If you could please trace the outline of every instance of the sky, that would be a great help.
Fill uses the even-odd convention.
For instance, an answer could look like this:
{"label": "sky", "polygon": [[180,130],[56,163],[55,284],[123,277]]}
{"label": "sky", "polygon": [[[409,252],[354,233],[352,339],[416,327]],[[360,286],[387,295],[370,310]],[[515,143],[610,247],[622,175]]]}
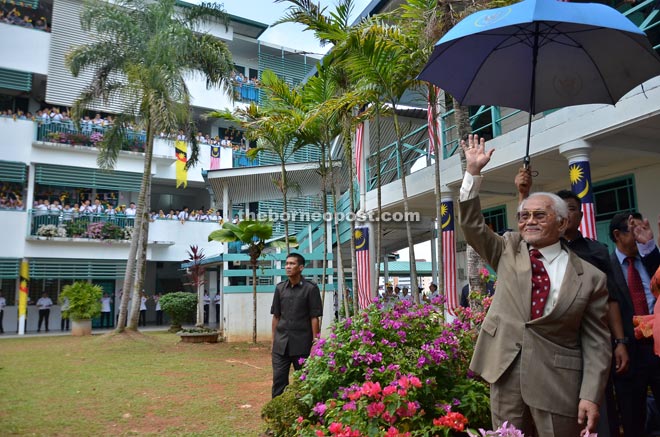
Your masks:
{"label": "sky", "polygon": [[[262,34],[260,40],[273,44],[319,54],[324,54],[329,47],[321,47],[316,40],[312,32],[305,32],[300,25],[287,23],[271,27]],[[271,0],[224,0],[224,8],[228,13],[270,25],[282,17],[290,3],[276,3]],[[371,0],[354,0],[353,18],[358,16],[361,11],[369,4]],[[320,2],[323,7],[327,7],[329,11],[333,11],[337,1],[325,0],[315,0]]]}

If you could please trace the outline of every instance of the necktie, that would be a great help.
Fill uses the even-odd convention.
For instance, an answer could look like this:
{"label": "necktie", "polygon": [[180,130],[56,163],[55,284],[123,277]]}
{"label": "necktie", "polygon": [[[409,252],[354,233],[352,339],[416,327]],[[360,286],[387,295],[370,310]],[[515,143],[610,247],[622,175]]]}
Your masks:
{"label": "necktie", "polygon": [[532,249],[530,252],[530,259],[532,267],[532,295],[531,318],[533,320],[542,316],[550,291],[550,281],[549,276],[543,264],[540,259],[541,253],[536,249]]}
{"label": "necktie", "polygon": [[633,305],[635,315],[648,315],[649,313],[648,305],[641,277],[634,264],[635,258],[633,257],[627,257],[625,261],[628,263],[628,268],[627,277],[628,287]]}

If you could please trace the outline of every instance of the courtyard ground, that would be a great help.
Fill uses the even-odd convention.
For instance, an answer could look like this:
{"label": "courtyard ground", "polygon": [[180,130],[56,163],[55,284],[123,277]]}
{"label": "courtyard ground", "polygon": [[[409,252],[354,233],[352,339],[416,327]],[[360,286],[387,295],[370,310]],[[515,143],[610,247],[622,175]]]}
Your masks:
{"label": "courtyard ground", "polygon": [[0,339],[0,427],[2,435],[49,435],[53,436],[90,435],[173,435],[258,436],[265,430],[260,417],[261,408],[270,398],[271,376],[270,352],[267,344],[181,344],[177,335],[163,332],[126,335],[107,335],[79,338],[59,336]]}

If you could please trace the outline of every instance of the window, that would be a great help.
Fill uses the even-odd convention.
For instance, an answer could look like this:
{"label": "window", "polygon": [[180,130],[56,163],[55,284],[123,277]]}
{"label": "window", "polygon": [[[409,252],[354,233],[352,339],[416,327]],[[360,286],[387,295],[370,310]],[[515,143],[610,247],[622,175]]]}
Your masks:
{"label": "window", "polygon": [[0,291],[5,299],[7,305],[12,305],[16,304],[16,295],[17,279],[0,279]]}
{"label": "window", "polygon": [[47,294],[55,304],[57,304],[59,296],[65,286],[73,283],[73,279],[35,279],[30,281],[28,295],[33,304],[40,298],[41,298],[43,293],[47,293]]}
{"label": "window", "polygon": [[486,224],[494,231],[501,234],[507,230],[506,207],[504,206],[498,206],[500,207],[490,208],[482,211]]}
{"label": "window", "polygon": [[604,181],[594,184],[594,193],[595,217],[597,222],[604,221],[609,221],[616,213],[623,212],[632,211],[637,209],[634,188],[634,179],[631,174],[622,178]]}

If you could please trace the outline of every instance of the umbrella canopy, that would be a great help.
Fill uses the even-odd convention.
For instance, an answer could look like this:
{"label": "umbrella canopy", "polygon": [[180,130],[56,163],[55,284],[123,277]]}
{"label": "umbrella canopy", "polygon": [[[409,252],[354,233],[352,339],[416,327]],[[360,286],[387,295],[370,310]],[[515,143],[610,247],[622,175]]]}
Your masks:
{"label": "umbrella canopy", "polygon": [[660,58],[653,50],[644,33],[627,18],[607,5],[570,3],[553,0],[526,0],[511,6],[477,12],[462,20],[438,42],[430,59],[418,78],[438,85],[464,105],[494,105],[520,109],[533,114],[555,108],[588,103],[614,103],[635,86],[660,74]]}

